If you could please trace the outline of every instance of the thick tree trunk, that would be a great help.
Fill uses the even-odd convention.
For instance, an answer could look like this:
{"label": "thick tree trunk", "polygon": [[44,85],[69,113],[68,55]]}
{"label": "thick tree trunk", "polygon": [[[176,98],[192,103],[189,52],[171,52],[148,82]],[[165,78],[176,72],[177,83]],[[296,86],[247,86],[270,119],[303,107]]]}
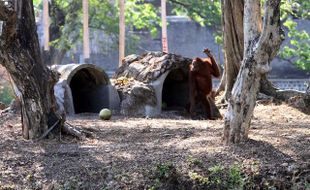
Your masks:
{"label": "thick tree trunk", "polygon": [[[239,71],[240,66],[243,58],[243,47],[244,43],[243,36],[244,38],[243,31],[243,23],[244,1],[242,0],[222,0],[222,21],[224,37],[224,51],[225,49],[224,56],[225,61],[224,64],[224,74],[223,74],[220,86],[224,86],[223,83],[225,83],[225,87],[224,100],[228,100],[231,95],[231,91],[232,89]],[[217,91],[217,95],[220,91],[220,87]]]}
{"label": "thick tree trunk", "polygon": [[264,20],[263,32],[260,34],[259,28],[255,20],[259,17],[260,11],[258,8],[260,2],[255,0],[245,0],[245,8],[246,8],[244,17],[245,19],[244,26],[245,24],[245,35],[244,39],[246,40],[247,47],[244,52],[244,59],[235,84],[232,90],[232,94],[228,104],[228,110],[225,115],[224,132],[224,142],[227,144],[234,143],[238,143],[247,139],[251,120],[258,92],[259,92],[260,82],[261,78],[270,70],[270,63],[276,54],[282,41],[282,31],[280,27],[280,0],[270,0],[266,2]]}
{"label": "thick tree trunk", "polygon": [[22,117],[23,137],[27,139],[34,139],[38,138],[47,131],[50,126],[62,125],[64,121],[64,117],[62,113],[57,113],[56,108],[56,103],[53,88],[58,79],[58,75],[47,68],[42,61],[36,28],[32,0],[24,0],[20,1],[14,1],[18,4],[5,4],[2,0],[0,3],[0,18],[4,23],[2,33],[0,40],[0,56],[2,59],[0,62],[7,70],[11,76],[14,83],[17,95],[21,101],[22,111]]}
{"label": "thick tree trunk", "polygon": [[[241,63],[243,59],[243,55],[244,47],[247,48],[248,44],[247,40],[244,41],[244,33],[243,35],[244,27],[243,21],[244,11],[244,1],[228,1],[222,0],[222,21],[224,37],[224,45],[225,55],[224,53],[225,61],[225,67],[220,84],[217,90],[217,94],[218,94],[225,89],[224,97],[223,101],[228,100],[231,94],[232,89],[239,71]],[[275,91],[277,90],[273,85],[267,78],[267,76],[263,76],[261,83],[261,93],[269,93],[266,95],[275,96]],[[261,32],[262,24],[261,14],[259,14],[251,21],[256,23],[257,32]],[[261,9],[260,3],[254,7],[255,12]],[[228,80],[228,82],[225,81]]]}

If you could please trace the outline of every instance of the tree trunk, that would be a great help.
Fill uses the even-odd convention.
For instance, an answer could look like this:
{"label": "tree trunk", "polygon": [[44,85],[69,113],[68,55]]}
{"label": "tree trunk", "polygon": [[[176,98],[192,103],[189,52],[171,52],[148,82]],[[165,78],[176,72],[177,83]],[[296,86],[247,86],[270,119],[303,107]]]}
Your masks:
{"label": "tree trunk", "polygon": [[68,50],[62,49],[60,50],[52,46],[50,46],[50,50],[46,51],[43,51],[43,62],[44,64],[49,66],[57,64],[61,64],[62,61],[67,51]]}
{"label": "tree trunk", "polygon": [[[223,86],[223,83],[225,83],[225,87],[224,100],[228,100],[231,95],[231,91],[233,87],[235,81],[238,74],[242,59],[243,59],[243,47],[244,43],[243,36],[244,38],[243,31],[243,23],[244,1],[242,0],[222,0],[222,21],[224,37],[224,60],[225,58],[224,65],[224,74],[223,74],[220,86]],[[216,92],[219,93],[220,89]]]}
{"label": "tree trunk", "polygon": [[41,57],[40,50],[36,28],[34,13],[32,0],[25,0],[21,1],[14,1],[18,4],[6,4],[2,1],[0,1],[0,20],[4,22],[2,33],[0,40],[0,62],[7,70],[11,76],[14,83],[16,93],[21,102],[22,109],[21,113],[22,119],[23,137],[26,139],[34,139],[38,138],[47,131],[49,127],[63,124],[65,117],[64,119],[63,113],[57,113],[56,108],[56,103],[53,88],[58,79],[58,75],[50,70],[44,65]]}
{"label": "tree trunk", "polygon": [[[49,30],[50,32],[50,40],[51,42],[55,40],[60,38],[62,34],[61,29],[62,25],[63,27],[65,23],[65,16],[66,16],[62,9],[58,7],[58,4],[54,1],[56,0],[52,0],[49,4],[50,10],[50,17],[52,20]],[[46,65],[50,65],[61,64],[62,61],[69,47],[64,46],[64,47],[55,48],[53,45],[51,45],[49,51],[46,51],[42,50],[43,54],[42,55],[43,59],[43,63]]]}
{"label": "tree trunk", "polygon": [[[224,55],[225,61],[224,65],[225,67],[219,87],[216,94],[224,90],[225,90],[224,96],[224,100],[228,100],[231,94],[232,89],[239,71],[241,63],[243,59],[243,55],[244,47],[247,47],[249,45],[247,41],[244,41],[244,33],[243,35],[244,27],[243,21],[244,11],[244,0],[240,1],[236,1],[222,0],[222,20],[224,39]],[[267,76],[263,76],[261,83],[261,93],[269,93],[266,95],[274,96],[277,89],[272,84],[267,78]],[[253,22],[257,23],[256,26],[258,32],[261,32],[262,25],[261,14],[258,14]],[[255,7],[256,11],[260,10],[261,7],[260,4]]]}
{"label": "tree trunk", "polygon": [[264,20],[263,30],[260,35],[259,29],[255,20],[259,19],[260,9],[258,9],[260,1],[252,0],[245,0],[245,8],[246,8],[244,17],[245,19],[244,23],[245,29],[244,36],[247,46],[244,52],[244,58],[236,82],[233,87],[231,97],[228,103],[228,110],[225,115],[224,132],[224,142],[227,144],[234,143],[238,143],[247,139],[251,120],[258,92],[259,92],[260,82],[261,78],[265,76],[266,73],[270,71],[270,63],[279,49],[282,39],[283,32],[280,27],[280,0],[270,0],[266,2]]}
{"label": "tree trunk", "polygon": [[[243,1],[230,1],[222,0],[222,20],[224,37],[225,63],[224,65],[225,67],[220,84],[217,90],[216,95],[218,95],[221,91],[225,90],[224,97],[220,100],[223,102],[229,99],[234,84],[239,71],[240,65],[244,55],[239,53],[243,51],[244,47],[247,48],[249,44],[248,44],[247,40],[243,40],[243,31],[244,25],[242,20],[244,12],[244,5]],[[277,88],[268,80],[267,75],[263,75],[260,82],[260,92],[267,95],[283,101],[287,100],[293,95],[298,95],[305,96],[305,94],[297,91],[287,90],[280,90]],[[262,23],[261,14],[257,14],[255,18],[250,21],[256,23],[257,32],[261,32],[262,27]],[[261,8],[259,3],[252,9],[258,12]],[[226,79],[228,80],[226,83]]]}

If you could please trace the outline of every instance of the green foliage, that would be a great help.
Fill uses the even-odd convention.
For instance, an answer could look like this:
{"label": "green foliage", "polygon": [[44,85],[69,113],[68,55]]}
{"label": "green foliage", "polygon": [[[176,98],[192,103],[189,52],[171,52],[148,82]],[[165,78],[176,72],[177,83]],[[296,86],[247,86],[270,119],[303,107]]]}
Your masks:
{"label": "green foliage", "polygon": [[292,20],[293,19],[289,19],[284,22],[284,26],[288,29],[288,36],[290,39],[290,46],[285,46],[280,53],[280,56],[285,59],[292,60],[294,60],[292,62],[298,67],[304,70],[310,70],[310,39],[309,35],[305,30],[299,31],[296,29],[297,23]]}
{"label": "green foliage", "polygon": [[0,102],[2,102],[7,105],[9,105],[14,98],[14,94],[12,89],[10,85],[9,84],[5,84],[1,86],[0,87]]}
{"label": "green foliage", "polygon": [[224,177],[225,176],[224,171],[224,167],[217,165],[214,166],[208,169],[210,172],[210,178],[211,184],[216,185],[214,186],[219,186],[221,184]]}
{"label": "green foliage", "polygon": [[190,179],[194,180],[196,182],[201,186],[201,185],[204,186],[209,184],[210,182],[209,178],[205,176],[203,176],[195,172],[189,172],[189,175]]}
{"label": "green foliage", "polygon": [[40,9],[42,9],[43,6],[42,1],[43,0],[33,0],[33,2],[34,8],[36,13],[38,13]]}
{"label": "green foliage", "polygon": [[[310,68],[310,59],[309,36],[306,31],[298,31],[296,28],[296,23],[291,20],[293,19],[287,19],[290,17],[302,19],[310,19],[310,1],[302,0],[293,0],[289,1],[281,1],[281,20],[284,21],[284,25],[288,28],[289,32],[288,35],[291,39],[290,46],[285,46],[280,54],[282,58],[293,60],[292,62],[298,67],[302,69],[309,70]],[[174,7],[173,11],[178,15],[184,15],[188,16],[195,21],[203,26],[206,25],[211,26],[216,29],[215,40],[216,44],[222,44],[223,42],[222,36],[220,28],[221,14],[221,5],[220,1],[196,1],[194,2],[190,0],[176,1],[178,0],[168,0]],[[261,0],[262,5],[266,0]]]}
{"label": "green foliage", "polygon": [[211,26],[217,29],[220,29],[221,17],[221,1],[219,0],[208,1],[202,0],[195,1],[189,0],[181,0],[183,1],[175,0],[168,0],[168,1],[174,8],[173,7],[173,12],[177,15],[185,15],[189,17],[195,21],[203,26]]}
{"label": "green foliage", "polygon": [[243,178],[241,170],[237,165],[235,165],[229,168],[223,168],[225,167],[219,165],[215,165],[215,166],[209,168],[207,174],[203,175],[196,172],[189,172],[189,175],[190,179],[194,181],[195,186],[199,189],[238,189],[242,188],[243,182]]}
{"label": "green foliage", "polygon": [[[309,184],[306,176],[298,178],[298,180],[294,179],[296,175],[301,176],[297,173],[288,174],[285,168],[280,169],[272,168],[262,168],[261,163],[257,160],[245,160],[241,163],[236,163],[229,166],[217,165],[207,168],[206,165],[196,166],[198,165],[192,165],[194,158],[190,157],[187,161],[189,162],[188,168],[185,169],[182,165],[180,169],[177,169],[174,165],[165,163],[157,165],[152,173],[156,175],[150,178],[154,180],[152,184],[148,189],[150,190],[165,189],[216,189],[226,190],[249,189],[279,189],[279,187],[285,187],[288,189],[309,189]],[[275,173],[271,173],[270,170],[275,171]]]}
{"label": "green foliage", "polygon": [[295,18],[305,19],[309,19],[310,17],[310,11],[309,13],[310,7],[310,1],[306,0],[292,0],[288,1],[281,1],[281,18],[282,20],[292,16]]}
{"label": "green foliage", "polygon": [[[56,9],[62,10],[55,13],[57,14],[62,13],[63,13],[62,18],[58,18],[59,15],[52,14],[52,25],[58,25],[57,27],[60,29],[61,33],[60,37],[55,39],[50,44],[58,49],[68,50],[74,47],[75,43],[79,41],[78,40],[82,39],[82,1],[66,0],[68,1],[57,0],[53,0],[52,2],[51,9],[58,8]],[[57,19],[62,19],[64,23],[59,23]],[[90,10],[90,14],[91,16],[91,12]],[[62,24],[60,25],[57,24]]]}
{"label": "green foliage", "polygon": [[191,166],[202,166],[203,165],[202,161],[198,159],[191,156],[187,159],[187,160]]}
{"label": "green foliage", "polygon": [[236,187],[241,187],[243,184],[243,179],[241,170],[239,166],[237,165],[233,165],[230,169],[229,167],[228,181],[228,185],[229,189],[232,189]]}
{"label": "green foliage", "polygon": [[[61,35],[52,41],[50,44],[58,49],[68,50],[73,48],[82,38],[82,1],[70,0],[51,0],[51,9],[56,6],[64,16],[63,22],[59,23],[59,10],[57,15],[51,15],[52,24],[57,25],[60,29]],[[156,37],[158,34],[158,27],[160,24],[159,9],[144,0],[127,0],[125,16],[127,30],[134,32],[126,33],[126,51],[129,53],[133,53],[140,38],[133,33],[136,31],[149,31],[152,37]],[[99,30],[104,32],[105,38],[110,40],[104,40],[103,44],[110,46],[112,48],[117,49],[119,28],[118,27],[119,13],[117,1],[113,4],[111,1],[101,0],[89,0],[89,24],[91,29]],[[221,11],[220,2],[219,0],[211,1],[196,1],[186,0],[181,2],[170,0],[169,2],[174,6],[173,11],[178,15],[186,15],[202,25],[214,26],[214,28],[220,29]],[[34,3],[37,10],[42,9],[42,0],[36,0]]]}
{"label": "green foliage", "polygon": [[163,163],[165,164],[161,164],[157,165],[156,170],[156,176],[161,179],[164,178],[165,178],[169,177],[174,170],[174,166],[170,163]]}
{"label": "green foliage", "polygon": [[297,23],[293,20],[294,18],[301,19],[310,19],[310,1],[300,0],[293,0],[289,1],[281,1],[281,20],[283,21],[283,25],[288,29],[288,36],[290,39],[290,45],[284,46],[280,53],[280,57],[289,61],[293,63],[301,69],[306,70],[310,70],[310,41],[309,34],[304,30],[297,30]]}
{"label": "green foliage", "polygon": [[305,182],[305,187],[306,189],[310,189],[310,183],[309,182]]}
{"label": "green foliage", "polygon": [[158,11],[153,5],[149,3],[145,3],[145,1],[143,0],[138,1],[134,0],[127,0],[126,3],[126,10],[125,15],[126,19],[126,23],[131,23],[127,26],[129,26],[131,30],[147,30],[151,32],[152,37],[156,37],[158,32],[156,26],[158,26],[160,22],[160,18],[158,17],[159,13]]}
{"label": "green foliage", "polygon": [[216,34],[214,38],[215,38],[215,43],[221,45],[219,44],[223,44],[223,36],[218,34]]}
{"label": "green foliage", "polygon": [[171,181],[178,180],[175,178],[178,178],[176,169],[173,164],[169,163],[161,163],[156,166],[154,174],[154,179],[155,177],[154,184],[147,190],[152,190],[161,189],[162,184],[168,181],[173,182]]}
{"label": "green foliage", "polygon": [[[61,35],[52,40],[51,45],[60,50],[68,50],[73,48],[77,43],[81,42],[83,33],[82,28],[82,21],[83,17],[82,10],[82,1],[70,0],[51,0],[50,7],[51,24],[60,30]],[[119,29],[119,13],[117,1],[97,0],[89,0],[89,24],[90,30],[98,30],[104,33],[104,39],[110,39],[108,40],[103,40],[102,44],[117,49]],[[134,0],[126,0],[126,12],[125,17],[127,30],[133,31],[136,30],[145,30],[150,32],[153,37],[157,35],[157,27],[159,24],[158,10],[153,5],[142,0],[138,1]],[[131,41],[127,45],[126,50],[135,48],[135,41],[139,40],[138,36],[131,33],[130,34],[126,33],[127,37]],[[33,2],[37,10],[42,10],[42,0],[37,0]],[[51,31],[51,35],[53,35],[53,31]]]}
{"label": "green foliage", "polygon": [[[51,37],[51,41],[50,45],[60,50],[69,50],[75,47],[77,43],[81,42],[82,38],[82,1],[70,0],[51,0],[51,25],[59,29],[61,34],[55,37]],[[158,34],[158,26],[160,26],[160,9],[152,4],[147,2],[144,0],[126,0],[126,13],[125,11],[126,29],[131,32],[126,32],[126,50],[127,54],[134,53],[140,39],[138,35],[134,35],[136,31],[149,31],[152,37],[156,37]],[[89,24],[91,30],[98,30],[104,33],[101,39],[104,47],[102,49],[103,53],[107,53],[113,49],[117,49],[118,45],[119,24],[119,16],[118,1],[94,0],[89,0]],[[221,11],[221,5],[220,0],[208,1],[198,0],[200,1],[182,0],[184,1],[167,0],[173,7],[173,11],[178,15],[186,15],[202,25],[203,26],[208,25],[216,29],[216,31],[220,31]],[[34,3],[36,10],[42,10],[42,0],[36,0]],[[220,34],[217,33],[216,42],[220,44],[221,42]],[[55,32],[51,31],[52,35]]]}

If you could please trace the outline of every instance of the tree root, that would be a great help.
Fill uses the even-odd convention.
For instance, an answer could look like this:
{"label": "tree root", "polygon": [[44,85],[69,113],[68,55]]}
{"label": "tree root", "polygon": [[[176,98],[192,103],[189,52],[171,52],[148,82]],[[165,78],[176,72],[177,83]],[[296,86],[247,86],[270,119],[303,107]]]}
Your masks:
{"label": "tree root", "polygon": [[[93,133],[90,132],[77,127],[67,122],[65,122],[61,128],[60,134],[63,133],[69,135],[70,135],[79,139],[79,140],[83,140],[87,138],[88,137],[93,137]],[[50,132],[58,126],[59,127],[60,120],[57,120],[42,136],[35,140],[35,142],[39,141],[47,137]]]}
{"label": "tree root", "polygon": [[38,141],[39,141],[45,138],[55,127],[59,124],[61,120],[60,119],[58,120],[46,131],[41,135],[43,136],[41,136],[37,139],[35,140]]}
{"label": "tree root", "polygon": [[93,134],[90,132],[77,127],[67,122],[65,122],[62,128],[62,131],[67,134],[70,135],[71,135],[78,138],[78,139],[83,140],[88,137],[93,137]]}

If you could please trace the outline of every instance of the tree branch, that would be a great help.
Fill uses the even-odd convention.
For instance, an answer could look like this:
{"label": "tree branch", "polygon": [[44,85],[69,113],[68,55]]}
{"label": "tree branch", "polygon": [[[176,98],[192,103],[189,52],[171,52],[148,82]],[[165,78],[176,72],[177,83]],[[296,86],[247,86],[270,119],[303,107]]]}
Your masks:
{"label": "tree branch", "polygon": [[187,4],[179,1],[177,0],[167,0],[175,4],[177,4],[183,7],[196,13],[196,14],[202,18],[205,18],[206,20],[206,15],[202,15],[201,12],[201,11],[194,9],[191,4]]}
{"label": "tree branch", "polygon": [[176,4],[180,5],[186,8],[191,6],[192,5],[181,2],[177,0],[167,0],[169,1]]}

